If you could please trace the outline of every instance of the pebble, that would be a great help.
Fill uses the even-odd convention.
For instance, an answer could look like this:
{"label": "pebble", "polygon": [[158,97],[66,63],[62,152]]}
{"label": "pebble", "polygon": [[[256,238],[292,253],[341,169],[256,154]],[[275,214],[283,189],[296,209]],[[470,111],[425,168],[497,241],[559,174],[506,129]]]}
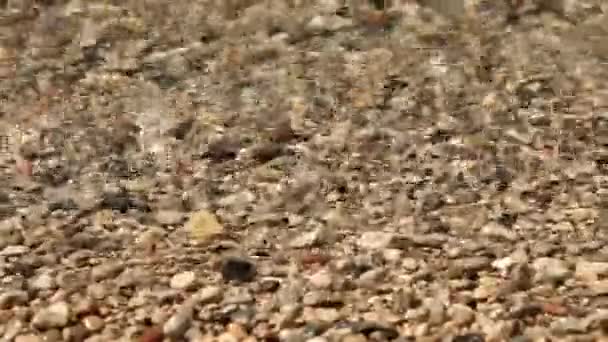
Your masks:
{"label": "pebble", "polygon": [[247,282],[253,280],[256,274],[256,268],[254,264],[249,260],[244,258],[231,256],[226,258],[222,263],[221,272],[224,280],[228,281]]}
{"label": "pebble", "polygon": [[449,274],[453,277],[461,277],[463,272],[472,273],[478,272],[487,268],[491,267],[492,262],[489,258],[485,257],[467,257],[459,259],[453,261],[449,269]]}
{"label": "pebble", "polygon": [[357,243],[360,248],[370,250],[374,250],[385,249],[389,247],[395,239],[395,235],[391,233],[383,232],[376,232],[373,231],[369,232],[364,232],[358,240]]}
{"label": "pebble", "polygon": [[384,259],[388,262],[395,262],[402,261],[403,259],[403,251],[399,249],[393,248],[388,248],[384,250],[383,249],[382,254]]}
{"label": "pebble", "polygon": [[83,318],[82,322],[85,327],[86,328],[90,331],[95,332],[102,330],[105,324],[104,320],[98,316],[92,315]]}
{"label": "pebble", "polygon": [[328,339],[324,337],[317,336],[306,340],[306,342],[328,342]]}
{"label": "pebble", "polygon": [[139,338],[137,342],[162,342],[164,338],[163,330],[157,327],[153,326],[146,329]]}
{"label": "pebble", "polygon": [[431,325],[439,325],[445,322],[445,308],[442,302],[435,299],[431,298],[426,301],[424,306],[428,309],[428,318],[427,323]]}
{"label": "pebble", "polygon": [[226,333],[227,333],[233,336],[239,340],[239,341],[244,339],[248,336],[247,332],[243,326],[239,324],[235,323],[229,323],[226,328]]}
{"label": "pebble", "polygon": [[324,244],[330,243],[332,239],[332,232],[327,226],[323,226],[309,232],[306,232],[295,238],[288,245],[293,248],[301,248],[312,247]]}
{"label": "pebble", "polygon": [[117,276],[124,270],[124,266],[120,263],[116,262],[107,262],[100,265],[93,267],[91,271],[91,276],[94,281],[98,281],[106,279],[113,278]]}
{"label": "pebble", "polygon": [[164,210],[160,210],[155,213],[154,217],[157,222],[162,225],[168,226],[172,226],[180,224],[184,221],[185,217],[185,213],[175,210],[171,210],[168,209]]}
{"label": "pebble", "polygon": [[449,314],[453,322],[459,326],[465,326],[473,322],[475,318],[475,313],[469,306],[457,303],[450,306],[449,310]]}
{"label": "pebble", "polygon": [[8,291],[0,294],[0,309],[10,309],[16,306],[27,304],[28,300],[28,296],[27,292],[19,290]]}
{"label": "pebble", "polygon": [[498,223],[494,222],[490,222],[481,228],[480,233],[484,236],[496,238],[500,238],[504,239],[508,241],[515,241],[517,238],[517,234],[513,231]]}
{"label": "pebble", "polygon": [[608,262],[596,262],[580,261],[576,263],[575,272],[575,278],[589,282],[598,280],[600,276],[604,276],[608,275]]}
{"label": "pebble", "polygon": [[598,281],[594,281],[587,283],[587,286],[593,295],[598,296],[603,296],[608,294],[608,280],[596,280]]}
{"label": "pebble", "polygon": [[0,251],[0,256],[5,256],[9,257],[14,256],[20,256],[28,253],[30,249],[29,247],[21,245],[11,245],[6,247]]}
{"label": "pebble", "polygon": [[58,342],[62,341],[62,336],[61,332],[57,329],[52,329],[45,331],[42,335],[42,340],[46,342]]}
{"label": "pebble", "polygon": [[26,335],[20,335],[15,337],[14,342],[43,342],[44,340],[40,337],[36,335],[30,334]]}
{"label": "pebble", "polygon": [[385,270],[382,268],[377,268],[365,272],[361,274],[357,280],[357,283],[362,287],[372,288],[377,286],[382,279],[385,275]]}
{"label": "pebble", "polygon": [[163,326],[163,331],[165,335],[178,339],[182,337],[184,334],[190,327],[192,321],[193,309],[191,305],[185,304],[180,307],[167,321]]}
{"label": "pebble", "polygon": [[315,273],[308,278],[311,285],[316,288],[321,289],[326,289],[332,286],[332,276],[331,272],[325,269],[323,269]]}
{"label": "pebble", "polygon": [[340,342],[367,342],[367,338],[362,334],[348,334],[346,335],[341,337]]}
{"label": "pebble", "polygon": [[100,300],[106,297],[107,293],[108,292],[106,287],[101,284],[97,283],[95,283],[87,286],[86,293],[92,298],[98,300]]}
{"label": "pebble", "polygon": [[563,261],[559,259],[546,257],[542,257],[535,260],[534,261],[532,266],[536,273],[535,279],[539,281],[559,282],[564,280],[570,277],[572,273],[567,264]]}
{"label": "pebble", "polygon": [[49,306],[37,312],[32,319],[32,323],[36,328],[44,330],[52,328],[61,328],[66,326],[69,322],[70,310],[69,304],[63,301],[61,301],[52,304]]}
{"label": "pebble", "polygon": [[221,300],[224,292],[222,288],[218,286],[209,286],[199,290],[194,296],[195,301],[203,305],[208,303],[217,302]]}
{"label": "pebble", "polygon": [[482,342],[486,341],[482,334],[476,333],[466,333],[468,334],[459,335],[455,336],[452,340],[452,342]]}
{"label": "pebble", "polygon": [[196,277],[195,273],[191,271],[187,271],[176,274],[171,278],[170,283],[170,287],[174,289],[181,290],[188,290],[192,289],[195,285]]}
{"label": "pebble", "polygon": [[76,325],[64,328],[62,331],[63,340],[66,341],[84,341],[86,338],[90,333],[82,324],[76,324]]}
{"label": "pebble", "polygon": [[48,273],[43,273],[31,279],[28,283],[29,288],[35,290],[49,290],[55,288],[57,285],[55,281],[55,278]]}

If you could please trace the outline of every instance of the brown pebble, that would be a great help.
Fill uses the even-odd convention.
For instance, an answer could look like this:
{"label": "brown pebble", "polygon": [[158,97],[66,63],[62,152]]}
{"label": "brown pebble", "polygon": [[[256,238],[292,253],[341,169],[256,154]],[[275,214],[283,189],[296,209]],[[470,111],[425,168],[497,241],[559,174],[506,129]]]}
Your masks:
{"label": "brown pebble", "polygon": [[14,341],[17,342],[41,342],[43,341],[42,338],[36,335],[30,334],[26,335],[20,335],[15,337]]}
{"label": "brown pebble", "polygon": [[143,333],[140,337],[139,336],[138,342],[162,342],[164,338],[163,330],[159,327],[148,327]]}
{"label": "brown pebble", "polygon": [[248,334],[242,325],[235,323],[231,323],[227,325],[226,330],[226,331],[239,340],[246,338]]}
{"label": "brown pebble", "polygon": [[98,316],[92,315],[90,315],[83,318],[82,322],[86,328],[90,331],[98,331],[102,329],[104,327],[105,323],[103,319]]}
{"label": "brown pebble", "polygon": [[42,336],[42,340],[45,342],[57,342],[62,341],[62,336],[61,332],[57,329],[52,329],[44,332]]}
{"label": "brown pebble", "polygon": [[349,334],[345,336],[344,335],[341,339],[341,342],[366,342],[367,340],[367,338],[362,334]]}

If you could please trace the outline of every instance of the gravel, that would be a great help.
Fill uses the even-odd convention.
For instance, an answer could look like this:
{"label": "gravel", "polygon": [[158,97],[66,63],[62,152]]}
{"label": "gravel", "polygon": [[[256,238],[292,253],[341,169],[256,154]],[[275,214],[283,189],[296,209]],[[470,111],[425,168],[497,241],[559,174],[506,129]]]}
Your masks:
{"label": "gravel", "polygon": [[606,339],[608,276],[608,168],[607,7],[603,1],[410,1],[344,1],[200,0],[183,3],[159,1],[60,1],[0,1],[0,323],[0,341],[48,341],[296,341],[586,341]]}

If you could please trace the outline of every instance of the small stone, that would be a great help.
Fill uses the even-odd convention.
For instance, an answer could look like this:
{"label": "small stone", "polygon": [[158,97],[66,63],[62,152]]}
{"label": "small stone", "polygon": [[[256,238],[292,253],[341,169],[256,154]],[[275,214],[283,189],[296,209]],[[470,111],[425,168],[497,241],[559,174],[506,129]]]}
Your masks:
{"label": "small stone", "polygon": [[196,302],[200,304],[205,304],[219,301],[222,299],[223,291],[222,287],[214,286],[209,286],[199,290],[194,297]]}
{"label": "small stone", "polygon": [[536,259],[533,263],[533,268],[536,272],[535,280],[539,281],[559,282],[563,281],[571,276],[572,272],[564,261],[554,258],[543,257]]}
{"label": "small stone", "polygon": [[550,329],[552,332],[559,335],[564,334],[578,334],[585,333],[588,328],[588,323],[586,320],[572,317],[564,317],[555,321],[551,324]]}
{"label": "small stone", "polygon": [[161,342],[165,339],[164,338],[163,330],[158,327],[148,327],[143,333],[140,337],[139,336],[138,342]]}
{"label": "small stone", "polygon": [[597,262],[579,261],[576,265],[575,271],[575,275],[577,279],[583,280],[589,282],[598,280],[600,276],[601,277],[608,275],[608,262]]}
{"label": "small stone", "polygon": [[445,323],[445,308],[442,302],[434,299],[431,299],[426,302],[424,306],[428,309],[428,318],[427,323],[431,325],[439,325]]}
{"label": "small stone", "polygon": [[385,275],[385,270],[381,268],[377,268],[365,272],[358,277],[357,282],[361,287],[373,288],[377,286]]}
{"label": "small stone", "polygon": [[384,249],[389,247],[392,243],[395,237],[393,233],[379,232],[364,232],[357,242],[359,247],[363,249],[372,250]]}
{"label": "small stone", "polygon": [[608,280],[596,280],[598,281],[593,281],[588,283],[587,286],[594,296],[601,296],[608,295]]}
{"label": "small stone", "polygon": [[489,258],[485,257],[468,257],[455,260],[451,263],[448,273],[453,277],[462,277],[463,273],[473,274],[485,269],[490,268],[492,262]]}
{"label": "small stone", "polygon": [[91,276],[94,281],[98,281],[106,279],[113,278],[117,276],[124,270],[124,266],[120,263],[116,262],[108,262],[97,266],[93,267],[91,271]]}
{"label": "small stone", "polygon": [[475,312],[468,306],[461,304],[456,303],[449,308],[449,314],[453,322],[460,326],[465,326],[473,322],[475,318]]}
{"label": "small stone", "polygon": [[101,284],[97,283],[95,283],[87,286],[87,290],[86,291],[89,296],[94,299],[99,300],[100,300],[106,297],[107,293],[108,292],[106,287]]}
{"label": "small stone", "polygon": [[331,243],[333,238],[331,230],[327,226],[322,226],[312,231],[304,233],[292,240],[289,244],[290,247],[295,248],[304,248],[317,246],[325,244]]}
{"label": "small stone", "polygon": [[317,15],[310,20],[307,25],[307,29],[310,31],[315,33],[320,32],[326,29],[327,23],[326,25],[326,20],[323,16],[319,15]]}
{"label": "small stone", "polygon": [[362,334],[348,334],[346,335],[341,337],[340,341],[343,342],[367,342],[367,338]]}
{"label": "small stone", "polygon": [[240,341],[247,337],[247,333],[245,329],[242,325],[235,323],[229,323],[226,328],[226,333],[228,333],[235,337],[239,341]]}
{"label": "small stone", "polygon": [[0,294],[0,309],[10,309],[16,306],[27,304],[28,300],[28,296],[27,292],[19,290],[14,290],[12,291],[8,291]]}
{"label": "small stone", "polygon": [[452,342],[484,342],[485,340],[484,336],[478,333],[467,333],[469,334],[459,335],[455,336],[452,340]]}
{"label": "small stone", "polygon": [[154,218],[158,224],[168,226],[173,226],[181,224],[185,220],[185,215],[182,211],[172,210],[167,209],[165,210],[160,210],[155,214]]}
{"label": "small stone", "polygon": [[515,241],[517,238],[517,234],[513,231],[498,223],[494,222],[490,222],[481,228],[480,233],[484,236],[496,238],[500,238],[509,241]]}
{"label": "small stone", "polygon": [[378,332],[382,334],[382,340],[386,339],[388,340],[392,340],[398,337],[399,333],[393,326],[382,324],[375,322],[368,322],[365,321],[361,322],[357,322],[353,327],[353,331],[356,333],[360,333],[368,336],[374,333]]}
{"label": "small stone", "polygon": [[239,339],[233,335],[227,332],[223,332],[225,333],[220,334],[216,339],[217,342],[239,342]]}
{"label": "small stone", "polygon": [[298,304],[292,303],[294,304],[288,304],[280,307],[279,312],[277,316],[277,325],[281,328],[285,328],[293,324],[295,320],[299,317],[302,311],[302,306]]}
{"label": "small stone", "polygon": [[392,263],[398,262],[403,260],[403,251],[399,249],[393,248],[388,248],[382,251],[382,255],[385,261]]}
{"label": "small stone", "polygon": [[52,328],[60,328],[64,327],[68,324],[70,315],[70,308],[67,302],[61,301],[52,304],[36,313],[32,319],[32,323],[36,328],[44,330]]}
{"label": "small stone", "polygon": [[55,278],[48,273],[43,273],[31,279],[28,283],[29,288],[33,290],[49,290],[55,288],[57,285],[55,281]]}
{"label": "small stone", "polygon": [[221,273],[225,281],[229,281],[246,282],[253,280],[256,274],[256,268],[254,264],[249,260],[244,258],[238,257],[227,257],[223,262],[221,269]]}
{"label": "small stone", "polygon": [[63,340],[66,341],[84,341],[86,338],[91,333],[81,324],[76,324],[76,325],[64,328],[62,331]]}
{"label": "small stone", "polygon": [[182,272],[175,275],[171,278],[170,283],[170,287],[174,289],[181,290],[189,290],[193,288],[196,280],[196,276],[194,272],[190,271],[185,271],[187,272]]}
{"label": "small stone", "polygon": [[57,329],[52,329],[45,331],[42,335],[42,340],[45,342],[61,342],[62,340],[62,336],[61,332]]}
{"label": "small stone", "polygon": [[26,335],[20,335],[15,337],[14,342],[43,342],[44,340],[40,337],[36,335],[30,334]]}
{"label": "small stone", "polygon": [[311,338],[306,340],[306,342],[328,342],[328,339],[324,337],[318,336]]}
{"label": "small stone", "polygon": [[192,306],[185,304],[177,310],[177,312],[173,314],[165,324],[164,323],[163,330],[164,334],[173,338],[181,338],[184,334],[191,326],[193,310]]}
{"label": "small stone", "polygon": [[0,256],[5,256],[9,257],[13,256],[20,256],[28,253],[30,249],[29,247],[21,245],[11,245],[6,247],[0,251]]}
{"label": "small stone", "polygon": [[309,280],[310,284],[316,288],[321,289],[325,289],[329,288],[332,284],[332,276],[331,272],[325,269],[324,269],[314,273],[311,277],[310,275]]}
{"label": "small stone", "polygon": [[98,316],[92,315],[83,318],[82,322],[85,327],[86,328],[90,331],[95,332],[102,330],[105,324],[104,320]]}

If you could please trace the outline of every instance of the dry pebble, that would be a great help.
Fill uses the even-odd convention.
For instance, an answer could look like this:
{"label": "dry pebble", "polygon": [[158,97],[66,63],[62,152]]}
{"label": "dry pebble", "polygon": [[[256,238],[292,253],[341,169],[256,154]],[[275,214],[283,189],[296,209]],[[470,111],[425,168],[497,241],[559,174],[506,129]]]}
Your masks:
{"label": "dry pebble", "polygon": [[44,330],[52,328],[60,328],[64,327],[68,324],[70,317],[70,307],[68,303],[62,301],[54,303],[42,309],[36,313],[32,319],[32,324],[36,327],[40,329]]}
{"label": "dry pebble", "polygon": [[191,271],[183,272],[175,275],[171,278],[170,283],[170,287],[177,290],[188,290],[192,288],[196,285],[195,280],[196,282],[196,274]]}

